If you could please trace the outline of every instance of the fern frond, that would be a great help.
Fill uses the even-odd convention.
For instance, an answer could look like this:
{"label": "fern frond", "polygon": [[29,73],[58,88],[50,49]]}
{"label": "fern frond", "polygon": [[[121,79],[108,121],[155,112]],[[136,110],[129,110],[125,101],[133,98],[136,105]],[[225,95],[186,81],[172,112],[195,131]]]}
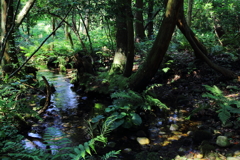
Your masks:
{"label": "fern frond", "polygon": [[226,106],[223,106],[219,111],[218,109],[219,114],[218,112],[218,117],[219,117],[223,124],[225,124],[227,121],[231,116],[230,112],[227,110]]}
{"label": "fern frond", "polygon": [[119,151],[111,151],[107,153],[103,156],[102,157],[101,159],[104,160],[108,160],[110,158],[117,157],[117,154],[120,154],[121,150],[117,150]]}
{"label": "fern frond", "polygon": [[206,89],[212,93],[213,94],[217,96],[222,95],[222,91],[216,86],[215,85],[212,87],[208,85],[204,85]]}

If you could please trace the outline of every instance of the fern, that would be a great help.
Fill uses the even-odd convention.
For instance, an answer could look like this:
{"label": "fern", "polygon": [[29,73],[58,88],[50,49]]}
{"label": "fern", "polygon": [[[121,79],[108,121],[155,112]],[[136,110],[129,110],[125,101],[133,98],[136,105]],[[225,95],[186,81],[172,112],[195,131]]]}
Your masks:
{"label": "fern", "polygon": [[48,127],[43,137],[44,137],[44,141],[47,145],[48,150],[50,150],[53,155],[57,155],[60,151],[62,152],[67,151],[70,149],[67,147],[66,146],[72,142],[67,138],[66,139],[66,135],[62,133],[59,129],[52,127]]}
{"label": "fern", "polygon": [[121,150],[117,150],[119,151],[111,151],[107,153],[103,156],[102,157],[101,159],[104,160],[108,160],[109,158],[118,157],[115,155],[120,154]]}
{"label": "fern", "polygon": [[[85,144],[80,144],[80,145],[74,148],[74,153],[68,155],[74,160],[85,159],[87,155],[92,155],[92,154],[91,150],[95,152],[93,153],[97,153],[95,147],[98,144],[95,142],[100,142],[104,144],[103,146],[105,147],[107,143],[107,139],[106,137],[113,129],[113,127],[112,126],[116,119],[114,116],[110,116],[112,117],[108,117],[103,123],[100,130],[100,135],[97,136],[93,138],[88,142],[83,143]],[[89,132],[93,135],[94,130],[93,132],[92,130]],[[98,124],[100,122],[98,121],[93,121]],[[91,124],[89,121],[89,125],[92,126]],[[100,116],[101,117],[100,119],[104,118]],[[92,127],[90,128],[93,129]],[[95,126],[94,129],[96,128]],[[112,154],[114,154],[113,152]]]}
{"label": "fern", "polygon": [[224,124],[229,120],[227,119],[231,118],[231,113],[233,113],[240,114],[240,102],[236,100],[228,98],[227,98],[224,96],[222,91],[216,86],[211,87],[207,85],[205,85],[205,88],[212,93],[206,93],[202,95],[202,97],[206,97],[212,99],[214,101],[217,108],[216,109],[217,114],[218,112],[218,116],[222,123]]}

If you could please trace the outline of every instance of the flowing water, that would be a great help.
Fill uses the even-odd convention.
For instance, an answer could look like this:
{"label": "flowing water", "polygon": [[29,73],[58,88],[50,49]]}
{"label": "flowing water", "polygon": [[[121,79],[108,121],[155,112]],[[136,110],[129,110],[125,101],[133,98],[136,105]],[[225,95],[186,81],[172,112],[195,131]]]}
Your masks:
{"label": "flowing water", "polygon": [[88,101],[88,97],[84,96],[82,97],[72,90],[73,85],[68,81],[70,80],[66,78],[66,74],[59,73],[55,73],[47,69],[38,71],[38,79],[41,80],[41,76],[45,76],[49,83],[55,86],[56,91],[51,97],[51,104],[46,111],[42,117],[44,121],[41,121],[33,126],[32,130],[29,134],[30,137],[36,138],[33,142],[27,141],[26,146],[32,148],[36,147],[46,149],[46,145],[42,141],[51,140],[56,140],[57,145],[53,144],[49,147],[53,148],[62,147],[59,144],[59,140],[67,137],[71,141],[70,145],[75,145],[86,141],[87,129],[87,125],[86,121],[88,117],[88,113],[90,113],[92,102]]}

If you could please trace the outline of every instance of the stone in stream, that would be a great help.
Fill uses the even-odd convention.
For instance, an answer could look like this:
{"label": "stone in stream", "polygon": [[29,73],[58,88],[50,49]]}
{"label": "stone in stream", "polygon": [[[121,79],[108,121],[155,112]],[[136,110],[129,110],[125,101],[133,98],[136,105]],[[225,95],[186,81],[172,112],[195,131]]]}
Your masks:
{"label": "stone in stream", "polygon": [[141,145],[146,145],[150,143],[150,140],[148,138],[144,137],[137,137],[137,142]]}
{"label": "stone in stream", "polygon": [[170,129],[171,131],[175,131],[178,130],[179,126],[176,124],[171,124]]}
{"label": "stone in stream", "polygon": [[217,145],[221,147],[227,147],[231,144],[230,143],[229,139],[225,136],[218,136],[216,142]]}

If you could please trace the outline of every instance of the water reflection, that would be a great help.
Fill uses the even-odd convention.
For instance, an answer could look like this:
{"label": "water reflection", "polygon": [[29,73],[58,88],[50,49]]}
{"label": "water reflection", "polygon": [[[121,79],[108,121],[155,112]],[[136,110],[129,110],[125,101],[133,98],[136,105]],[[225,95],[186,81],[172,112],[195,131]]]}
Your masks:
{"label": "water reflection", "polygon": [[[35,137],[39,138],[43,137],[43,140],[57,141],[57,144],[53,143],[49,147],[53,149],[51,153],[55,153],[59,148],[60,144],[66,140],[63,138],[68,137],[72,141],[71,145],[82,143],[84,138],[84,134],[86,131],[85,127],[78,127],[84,125],[83,116],[78,115],[79,100],[79,96],[70,88],[74,86],[69,83],[68,79],[67,79],[65,74],[60,73],[56,74],[48,70],[40,70],[37,77],[40,81],[42,76],[45,76],[49,83],[55,86],[56,91],[51,97],[51,104],[46,111],[43,116],[43,122],[38,122],[40,123],[33,127],[38,128],[42,128],[40,132],[36,130],[32,132],[38,132],[36,133],[29,133],[29,137]],[[35,144],[31,144],[30,142],[26,142],[26,146],[32,148],[36,146],[39,148],[46,148],[45,144],[39,141],[31,141]],[[75,136],[78,135],[78,137]]]}

